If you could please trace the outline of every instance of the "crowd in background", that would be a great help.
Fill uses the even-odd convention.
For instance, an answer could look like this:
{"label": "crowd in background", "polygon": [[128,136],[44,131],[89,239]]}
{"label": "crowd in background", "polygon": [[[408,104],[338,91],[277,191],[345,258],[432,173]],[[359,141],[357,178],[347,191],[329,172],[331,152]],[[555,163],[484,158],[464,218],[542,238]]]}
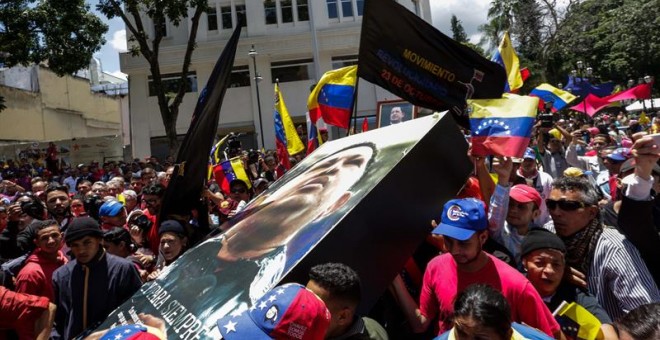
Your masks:
{"label": "crowd in background", "polygon": [[[647,134],[660,132],[660,119],[633,118],[622,112],[615,115],[601,115],[590,121],[579,116],[557,115],[552,122],[537,121],[531,142],[522,158],[470,156],[476,169],[456,198],[446,203],[425,242],[421,245],[367,317],[356,315],[360,288],[358,274],[342,264],[325,264],[312,269],[307,287],[323,300],[331,318],[319,311],[314,338],[361,339],[458,338],[572,338],[571,331],[561,326],[553,312],[564,302],[580,304],[599,320],[605,337],[644,339],[660,336],[660,304],[660,199],[655,195],[660,189],[660,150]],[[171,156],[162,162],[153,156],[144,161],[95,163],[59,167],[40,158],[0,161],[0,253],[3,305],[27,306],[9,327],[13,336],[23,339],[42,337],[49,324],[53,325],[52,337],[69,339],[101,322],[115,308],[184,253],[233,216],[285,172],[275,152],[233,150],[241,157],[250,183],[239,179],[231,181],[226,192],[211,178],[203,195],[210,215],[159,220],[161,203],[175,167]],[[218,320],[219,329],[230,339],[232,320]],[[654,317],[639,318],[640,313],[654,313]],[[292,167],[302,155],[291,158]],[[297,296],[299,288],[287,286]]]}

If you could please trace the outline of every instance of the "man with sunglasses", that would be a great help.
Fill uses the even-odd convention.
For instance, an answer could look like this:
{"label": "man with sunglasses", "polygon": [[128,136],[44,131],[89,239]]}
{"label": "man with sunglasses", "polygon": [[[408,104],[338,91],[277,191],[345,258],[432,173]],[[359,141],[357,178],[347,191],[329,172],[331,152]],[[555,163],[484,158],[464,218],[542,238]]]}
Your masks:
{"label": "man with sunglasses", "polygon": [[550,197],[545,201],[553,221],[549,228],[554,227],[556,233],[567,246],[566,259],[567,265],[586,274],[588,289],[593,292],[612,319],[618,319],[637,306],[660,300],[660,294],[647,268],[633,244],[613,228],[605,228],[601,220],[598,204],[599,196],[595,188],[585,177],[561,177],[553,182]]}

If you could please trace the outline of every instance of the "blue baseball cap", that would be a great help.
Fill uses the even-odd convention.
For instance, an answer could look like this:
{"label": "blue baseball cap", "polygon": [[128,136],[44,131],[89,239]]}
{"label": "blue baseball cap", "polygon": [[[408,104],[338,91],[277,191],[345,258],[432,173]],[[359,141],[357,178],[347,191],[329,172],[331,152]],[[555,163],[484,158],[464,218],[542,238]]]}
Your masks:
{"label": "blue baseball cap", "polygon": [[99,216],[102,217],[106,216],[111,217],[117,216],[124,207],[122,203],[118,201],[114,200],[113,200],[105,202],[100,208],[99,211]]}
{"label": "blue baseball cap", "polygon": [[536,155],[534,149],[528,147],[525,151],[523,157],[523,159],[536,159]]}
{"label": "blue baseball cap", "polygon": [[608,158],[614,161],[621,162],[626,161],[628,158],[630,154],[630,149],[628,148],[618,148],[613,151],[613,152],[606,156]]}
{"label": "blue baseball cap", "polygon": [[431,233],[450,237],[462,241],[469,239],[477,231],[487,230],[487,218],[483,202],[479,200],[471,198],[464,199],[456,199],[448,201],[444,206],[440,224]]}

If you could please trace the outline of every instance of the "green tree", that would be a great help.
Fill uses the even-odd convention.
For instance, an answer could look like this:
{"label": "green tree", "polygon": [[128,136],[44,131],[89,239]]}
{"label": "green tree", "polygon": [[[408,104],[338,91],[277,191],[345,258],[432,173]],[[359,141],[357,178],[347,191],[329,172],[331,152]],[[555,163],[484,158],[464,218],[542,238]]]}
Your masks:
{"label": "green tree", "polygon": [[529,59],[536,60],[541,50],[541,35],[542,15],[540,7],[535,0],[518,0],[513,6],[513,12],[515,20],[512,27],[512,36],[517,40],[517,53]]}
{"label": "green tree", "polygon": [[58,75],[71,74],[88,66],[94,52],[98,51],[104,42],[103,35],[107,30],[107,26],[96,16],[89,12],[89,7],[84,0],[45,0],[41,1],[31,0],[14,0],[10,1],[0,1],[0,48],[5,66],[10,67],[19,64],[27,65],[33,63],[47,62],[49,68]]}
{"label": "green tree", "polygon": [[556,34],[556,43],[548,49],[549,66],[554,68],[555,76],[561,79],[574,68],[576,61],[581,60],[588,66],[593,68],[597,77],[603,80],[613,80],[620,83],[625,83],[627,79],[636,79],[647,74],[656,76],[660,71],[660,65],[657,61],[660,57],[660,37],[657,33],[660,29],[660,0],[631,0],[627,1],[609,0],[587,0],[574,6],[560,26]]}
{"label": "green tree", "polygon": [[460,43],[464,43],[469,42],[467,35],[461,22],[456,16],[457,15],[452,15],[451,20],[451,24],[452,36],[454,40]]}
{"label": "green tree", "polygon": [[489,50],[498,46],[500,42],[501,37],[505,31],[509,31],[512,27],[514,20],[514,16],[513,9],[516,4],[517,0],[493,0],[489,8],[487,16],[488,20],[488,23],[484,24],[479,27],[479,31],[483,33],[484,35],[481,42],[483,44],[487,44]]}
{"label": "green tree", "polygon": [[[149,65],[153,88],[156,94],[159,109],[168,141],[170,155],[175,155],[178,149],[179,143],[177,139],[176,123],[178,118],[180,105],[186,93],[187,79],[191,63],[192,54],[196,46],[196,38],[200,19],[202,15],[208,8],[207,0],[100,0],[97,9],[110,19],[118,16],[125,23],[130,44],[129,51],[133,56],[142,56]],[[189,33],[183,59],[181,63],[177,89],[175,93],[168,93],[163,84],[160,61],[159,61],[161,41],[166,33],[164,29],[158,29],[164,27],[167,21],[177,28],[187,18],[189,22]],[[151,23],[155,26],[154,34],[150,36],[150,29],[145,26]]]}

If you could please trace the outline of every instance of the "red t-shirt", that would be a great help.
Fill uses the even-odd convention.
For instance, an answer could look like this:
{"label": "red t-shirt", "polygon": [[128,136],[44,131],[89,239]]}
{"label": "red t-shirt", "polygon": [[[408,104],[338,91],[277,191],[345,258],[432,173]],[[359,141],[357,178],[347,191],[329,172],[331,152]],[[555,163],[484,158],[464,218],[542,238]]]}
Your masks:
{"label": "red t-shirt", "polygon": [[[0,329],[12,329],[17,332],[19,339],[34,339],[34,332],[35,322],[48,307],[49,303],[48,298],[14,292],[9,290],[4,287],[0,286]],[[3,339],[3,334],[0,333],[0,339]]]}
{"label": "red t-shirt", "polygon": [[43,256],[39,248],[33,254],[29,256],[24,267],[21,269],[16,278],[16,292],[46,297],[52,302],[54,302],[54,293],[52,283],[52,278],[54,271],[69,261],[60,250],[58,253],[58,258],[53,261]]}
{"label": "red t-shirt", "polygon": [[471,284],[487,284],[499,290],[507,300],[511,308],[512,321],[526,324],[538,329],[551,336],[560,330],[560,327],[531,283],[520,273],[505,263],[488,254],[489,261],[481,270],[471,273],[458,271],[456,264],[451,254],[443,254],[430,261],[425,271],[420,299],[420,311],[428,319],[432,319],[439,314],[439,335],[452,328],[451,319],[453,312],[454,299],[457,295]]}

